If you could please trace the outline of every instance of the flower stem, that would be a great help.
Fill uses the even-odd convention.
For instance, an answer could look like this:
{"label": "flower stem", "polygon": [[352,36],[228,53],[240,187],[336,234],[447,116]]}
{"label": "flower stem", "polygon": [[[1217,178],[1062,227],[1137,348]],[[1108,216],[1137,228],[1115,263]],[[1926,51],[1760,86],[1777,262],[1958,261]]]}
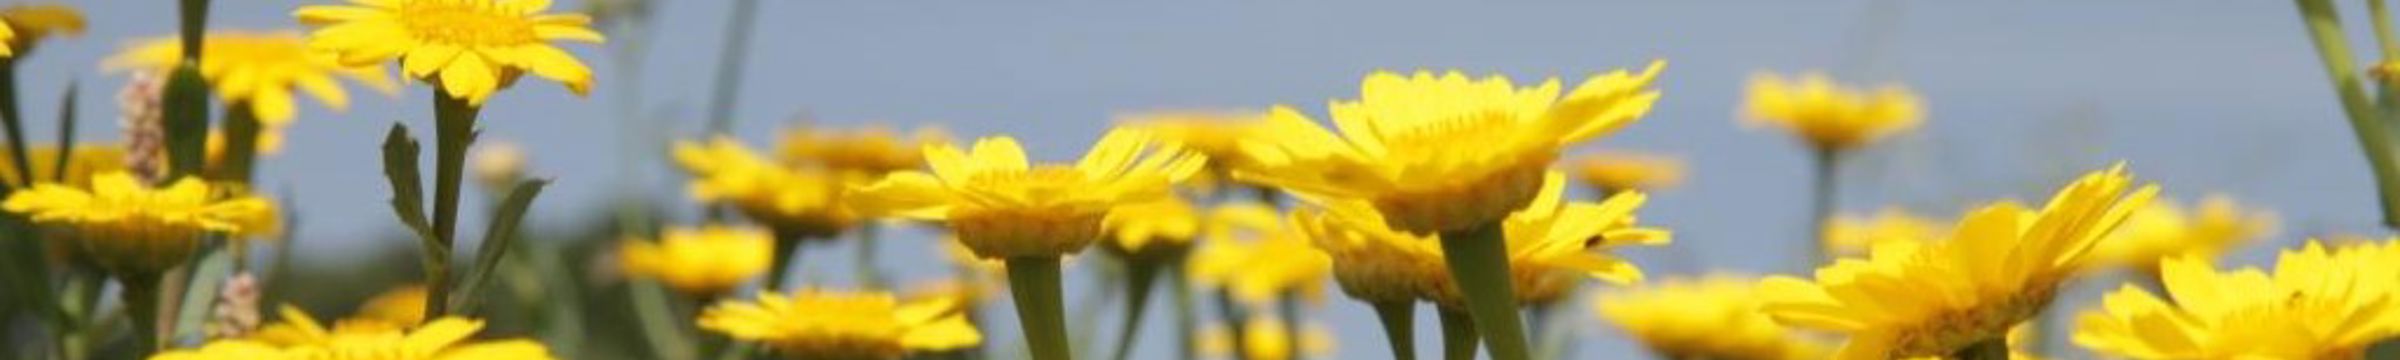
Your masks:
{"label": "flower stem", "polygon": [[1287,359],[1305,359],[1306,353],[1303,348],[1302,317],[1300,306],[1300,294],[1296,291],[1287,291],[1277,298],[1277,316],[1283,320],[1280,324],[1283,329],[1284,341],[1291,349],[1287,355]]}
{"label": "flower stem", "polygon": [[2367,4],[2375,34],[2383,60],[2400,60],[2400,42],[2395,42],[2394,35],[2394,29],[2386,0],[2368,0]]}
{"label": "flower stem", "polygon": [[1179,262],[1172,266],[1168,266],[1170,273],[1170,294],[1173,298],[1177,345],[1178,360],[1192,360],[1197,358],[1197,345],[1195,337],[1197,329],[1196,301],[1190,287],[1190,279],[1182,264]]}
{"label": "flower stem", "polygon": [[1975,343],[1954,353],[1950,358],[1960,360],[2009,360],[2010,352],[2005,338],[1996,337]]}
{"label": "flower stem", "polygon": [[1488,346],[1492,360],[1529,360],[1524,326],[1517,308],[1506,245],[1500,222],[1494,221],[1461,231],[1442,233],[1441,242],[1452,279],[1464,293],[1468,313],[1471,317],[1480,336]]}
{"label": "flower stem", "polygon": [[1054,256],[1009,257],[1005,262],[1022,329],[1034,360],[1067,360],[1071,358],[1064,317],[1059,259]]}
{"label": "flower stem", "polygon": [[1377,315],[1387,339],[1393,359],[1398,360],[1412,360],[1416,359],[1413,332],[1413,326],[1415,303],[1411,301],[1393,301],[1389,302],[1370,303]]}
{"label": "flower stem", "polygon": [[6,187],[10,188],[30,186],[37,181],[33,177],[32,166],[28,153],[29,146],[25,141],[22,126],[23,120],[17,92],[17,61],[13,58],[0,60],[0,126],[5,128],[8,145],[10,167],[18,176]]}
{"label": "flower stem", "polygon": [[1478,342],[1476,326],[1470,315],[1457,309],[1440,308],[1438,314],[1443,336],[1443,351],[1445,360],[1474,360]]}
{"label": "flower stem", "polygon": [[209,170],[209,177],[212,181],[241,183],[246,184],[252,180],[254,172],[254,162],[257,152],[257,139],[263,130],[262,125],[248,102],[236,102],[228,105],[225,111],[225,154],[216,167]]}
{"label": "flower stem", "polygon": [[1128,283],[1125,312],[1121,320],[1119,338],[1110,358],[1117,360],[1128,359],[1138,337],[1153,285],[1163,266],[1160,262],[1135,260],[1129,266]]}
{"label": "flower stem", "polygon": [[757,0],[735,0],[724,35],[724,41],[720,49],[718,65],[714,74],[714,87],[708,110],[708,134],[728,134],[733,126],[734,109],[740,86],[740,75],[747,52],[748,45],[756,15]]}
{"label": "flower stem", "polygon": [[879,235],[879,227],[871,221],[858,226],[855,260],[855,273],[857,284],[860,288],[870,290],[880,290],[886,288],[885,281],[882,276],[876,261],[878,252],[877,246]]}
{"label": "flower stem", "polygon": [[1246,327],[1244,322],[1247,317],[1244,310],[1233,297],[1230,289],[1220,288],[1214,295],[1216,306],[1219,310],[1219,321],[1227,326],[1233,358],[1237,360],[1248,360],[1247,352],[1242,350],[1248,348],[1247,344],[1248,340]]}
{"label": "flower stem", "polygon": [[134,339],[132,350],[133,358],[147,358],[160,348],[159,316],[160,286],[161,275],[156,273],[143,273],[122,276],[118,279],[123,287],[120,294],[123,305],[129,315]]}
{"label": "flower stem", "polygon": [[652,353],[652,358],[666,360],[684,360],[693,359],[695,353],[690,340],[675,319],[681,318],[674,314],[669,303],[667,291],[654,280],[638,279],[632,281],[626,288],[630,296],[630,301],[635,309],[636,320],[641,324],[640,329]]}
{"label": "flower stem", "polygon": [[791,269],[792,265],[800,255],[799,246],[805,239],[801,232],[781,229],[775,229],[774,234],[773,252],[766,282],[761,285],[761,289],[770,291],[783,289],[787,286],[790,275],[796,271]]}
{"label": "flower stem", "polygon": [[1804,264],[1803,268],[1814,268],[1816,264],[1826,263],[1832,260],[1832,255],[1824,245],[1826,224],[1834,211],[1838,188],[1838,151],[1830,149],[1817,149],[1812,157],[1813,175],[1810,210],[1805,228],[1807,232],[1800,238],[1805,240],[1804,246],[1812,257]]}
{"label": "flower stem", "polygon": [[[461,191],[464,163],[468,151],[476,136],[474,129],[479,108],[439,87],[435,87],[434,105],[436,118],[436,148],[435,202],[433,221],[437,241],[447,249],[455,249]],[[452,284],[449,273],[452,254],[426,254],[434,258],[428,271],[428,295],[426,318],[438,318],[447,314],[448,293]]]}
{"label": "flower stem", "polygon": [[2341,25],[2330,0],[2295,0],[2331,82],[2371,169],[2378,191],[2383,213],[2382,223],[2389,228],[2400,229],[2400,162],[2396,164],[2392,144],[2392,131],[2388,125],[2376,122],[2383,114],[2370,101],[2357,75],[2358,68],[2342,33]]}

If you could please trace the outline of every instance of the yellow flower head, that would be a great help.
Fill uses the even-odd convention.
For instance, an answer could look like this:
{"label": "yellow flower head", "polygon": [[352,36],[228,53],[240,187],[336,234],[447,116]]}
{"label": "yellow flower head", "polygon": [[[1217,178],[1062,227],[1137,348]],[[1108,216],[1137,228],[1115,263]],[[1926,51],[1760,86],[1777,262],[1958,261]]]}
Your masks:
{"label": "yellow flower head", "polygon": [[1331,331],[1318,324],[1307,324],[1300,327],[1299,344],[1294,346],[1289,324],[1281,319],[1269,316],[1254,316],[1243,324],[1241,356],[1234,356],[1234,342],[1224,325],[1212,324],[1194,335],[1201,354],[1213,358],[1234,358],[1260,360],[1282,360],[1304,358],[1332,358],[1335,350],[1334,336]]}
{"label": "yellow flower head", "polygon": [[1121,121],[1124,126],[1150,131],[1169,141],[1209,157],[1211,169],[1223,174],[1231,169],[1251,166],[1255,164],[1240,150],[1243,142],[1263,135],[1264,113],[1184,111],[1170,111],[1139,114],[1127,117]]}
{"label": "yellow flower head", "polygon": [[1257,204],[1244,203],[1220,206],[1211,214],[1207,234],[1186,265],[1195,284],[1203,288],[1222,287],[1237,299],[1253,305],[1269,305],[1286,296],[1296,296],[1314,303],[1323,301],[1324,279],[1332,270],[1331,258],[1311,244],[1308,235],[1297,226],[1285,223],[1284,217],[1273,208]]}
{"label": "yellow flower head", "polygon": [[967,152],[943,143],[928,145],[924,152],[932,172],[910,171],[893,172],[879,183],[856,191],[858,207],[866,212],[945,221],[962,243],[983,258],[1060,256],[1078,252],[1100,237],[1104,217],[1116,208],[1173,197],[1171,186],[1201,169],[1206,157],[1177,148],[1161,146],[1148,133],[1121,129],[1106,133],[1079,162],[1072,164],[1029,164],[1021,146],[1012,138],[1004,136],[982,138]]}
{"label": "yellow flower head", "polygon": [[2059,283],[2078,269],[2077,262],[2104,236],[2157,193],[2155,185],[2134,188],[2132,178],[2119,166],[2087,175],[2062,189],[2038,213],[2006,200],[1967,214],[1947,241],[1925,244],[1901,242],[1878,245],[1866,259],[1843,259],[1817,270],[1814,282],[1787,276],[1768,277],[1759,285],[1764,311],[1786,325],[1834,331],[1850,335],[1835,359],[1880,359],[1926,356],[1946,356],[1975,343],[2002,338],[2011,326],[2032,318],[2053,299]]}
{"label": "yellow flower head", "polygon": [[1294,211],[1293,221],[1332,261],[1333,276],[1345,294],[1355,299],[1372,304],[1407,303],[1423,299],[1432,292],[1433,284],[1448,275],[1442,250],[1435,237],[1414,235],[1391,230],[1369,206],[1338,206],[1321,209],[1311,208]]}
{"label": "yellow flower head", "polygon": [[1791,132],[1817,149],[1827,151],[1845,150],[1862,146],[1892,134],[1914,128],[1921,120],[1922,105],[1916,96],[1906,88],[1894,85],[1880,87],[1871,91],[1845,87],[1834,82],[1829,76],[1819,73],[1802,74],[1797,80],[1769,73],[1761,73],[1753,76],[1749,86],[1745,119],[1751,124],[1777,127]]}
{"label": "yellow flower head", "polygon": [[1758,311],[1760,305],[1754,280],[1721,275],[1692,279],[1669,279],[1620,292],[1612,292],[1601,296],[1594,304],[1599,317],[1630,335],[1655,353],[1671,359],[1738,359],[1783,360],[1820,359],[1827,355],[1827,347],[1775,322],[1765,314]]}
{"label": "yellow flower head", "polygon": [[5,43],[0,48],[0,58],[8,58],[30,50],[42,39],[53,36],[74,36],[83,33],[87,25],[84,17],[80,12],[69,6],[53,4],[38,4],[34,5],[14,5],[0,9],[0,43]]}
{"label": "yellow flower head", "polygon": [[406,75],[433,84],[449,96],[480,106],[492,93],[511,84],[525,72],[563,83],[577,95],[587,94],[593,80],[591,70],[577,58],[549,41],[603,42],[603,36],[589,27],[590,18],[580,14],[543,14],[551,0],[350,0],[351,5],[313,5],[301,7],[293,13],[303,24],[319,28],[309,38],[309,46],[336,54],[342,64],[363,65],[399,60]]}
{"label": "yellow flower head", "polygon": [[2329,250],[2313,240],[2299,249],[2283,251],[2271,273],[2253,267],[2220,272],[2206,256],[2178,256],[2164,261],[2160,270],[2164,289],[2172,298],[2172,303],[2132,284],[2106,296],[2101,308],[2080,314],[2073,342],[2100,353],[2134,359],[2362,359],[2367,348],[2400,335],[2400,312],[2393,311],[2395,273],[2400,275],[2400,248],[2389,242],[2340,247]]}
{"label": "yellow flower head", "polygon": [[2153,273],[2162,259],[2178,256],[2195,256],[2207,259],[2213,259],[2239,245],[2256,239],[2272,230],[2276,221],[2270,212],[2246,210],[2228,197],[2211,196],[2204,199],[2198,207],[2187,210],[2170,201],[2161,201],[2136,212],[2115,232],[2094,247],[2092,260]]}
{"label": "yellow flower head", "polygon": [[1849,255],[1863,254],[1868,250],[1880,244],[1894,242],[1921,243],[1942,239],[1951,226],[1946,221],[1923,217],[1900,208],[1886,208],[1870,216],[1842,215],[1826,220],[1821,239],[1826,254]]}
{"label": "yellow flower head", "polygon": [[1328,106],[1339,136],[1289,107],[1271,109],[1257,144],[1243,145],[1245,155],[1259,164],[1253,169],[1237,169],[1237,179],[1278,187],[1308,197],[1361,199],[1379,208],[1394,229],[1420,234],[1462,230],[1491,223],[1526,205],[1540,186],[1543,172],[1564,148],[1613,131],[1646,114],[1659,95],[1649,87],[1664,63],[1656,62],[1639,74],[1617,71],[1590,78],[1560,99],[1559,82],[1553,79],[1531,88],[1518,88],[1503,76],[1472,78],[1460,72],[1400,74],[1379,71],[1364,78],[1358,100],[1334,102]]}
{"label": "yellow flower head", "polygon": [[926,127],[913,130],[905,138],[891,129],[877,124],[848,130],[807,127],[801,127],[786,131],[778,144],[778,150],[782,157],[798,165],[821,166],[837,170],[854,171],[876,175],[924,167],[925,161],[922,150],[925,144],[948,142],[949,137],[945,131],[937,127]]}
{"label": "yellow flower head", "polygon": [[102,174],[93,179],[90,189],[53,183],[43,183],[11,195],[0,207],[10,212],[25,214],[36,224],[65,231],[105,268],[129,274],[154,273],[182,263],[197,247],[201,234],[214,232],[246,237],[276,231],[278,219],[274,208],[268,201],[246,194],[232,193],[223,187],[210,184],[196,178],[186,178],[159,189],[145,185],[129,173],[119,171]]}
{"label": "yellow flower head", "polygon": [[1685,165],[1680,159],[1660,155],[1626,152],[1602,152],[1585,156],[1570,164],[1571,172],[1586,185],[1606,193],[1634,190],[1645,191],[1658,191],[1679,185],[1685,178]]}
{"label": "yellow flower head", "polygon": [[345,321],[374,321],[386,323],[393,327],[413,327],[425,321],[425,310],[429,293],[427,288],[422,284],[410,284],[391,289],[370,298],[362,304],[352,318]]}
{"label": "yellow flower head", "polygon": [[680,142],[675,145],[674,156],[695,178],[689,189],[693,197],[703,202],[728,204],[752,220],[778,230],[797,233],[808,239],[829,239],[860,221],[860,215],[851,209],[846,191],[867,181],[860,174],[836,172],[818,167],[793,167],[775,163],[752,152],[731,138],[719,137],[704,143]]}
{"label": "yellow flower head", "polygon": [[274,360],[347,359],[370,360],[544,360],[552,358],[545,346],[536,341],[521,339],[477,342],[467,340],[485,326],[481,320],[446,316],[415,327],[397,327],[351,323],[339,324],[329,331],[299,310],[287,307],[283,309],[284,322],[269,326],[259,337],[217,340],[196,349],[164,352],[151,359],[194,360]]}
{"label": "yellow flower head", "polygon": [[1108,241],[1102,241],[1103,248],[1119,254],[1132,255],[1160,254],[1178,252],[1189,247],[1192,241],[1200,233],[1203,220],[1199,210],[1179,196],[1170,196],[1160,200],[1121,207],[1109,213],[1102,224],[1109,234]]}
{"label": "yellow flower head", "polygon": [[[216,93],[227,103],[247,106],[267,127],[281,127],[290,123],[297,113],[293,91],[305,92],[335,110],[347,109],[349,96],[337,83],[336,78],[347,78],[386,93],[395,92],[397,87],[381,63],[344,65],[331,54],[311,50],[300,33],[288,31],[266,32],[214,31],[206,35],[202,50],[205,55],[200,65],[200,74],[215,86]],[[167,72],[174,68],[183,58],[178,38],[170,36],[146,40],[133,44],[104,62],[104,67],[115,69]]]}
{"label": "yellow flower head", "polygon": [[[116,144],[95,145],[91,144],[78,145],[67,151],[67,166],[63,175],[56,171],[60,155],[59,147],[52,144],[34,144],[27,149],[29,164],[34,176],[33,182],[50,182],[80,187],[89,185],[96,174],[126,170],[125,160],[126,156],[123,146]],[[0,166],[0,178],[11,183],[26,183],[13,166]],[[0,159],[14,158],[6,148],[0,148]]]}
{"label": "yellow flower head", "polygon": [[[1599,203],[1565,202],[1565,174],[1549,171],[1539,192],[1527,207],[1502,222],[1514,288],[1520,303],[1550,303],[1570,294],[1580,278],[1594,278],[1620,284],[1636,283],[1643,277],[1640,269],[1605,250],[1631,245],[1661,246],[1672,238],[1667,230],[1638,226],[1633,213],[1647,200],[1641,192],[1621,192]],[[1303,211],[1296,218],[1324,250],[1332,254],[1336,266],[1336,277],[1349,295],[1369,302],[1398,300],[1404,292],[1447,306],[1463,308],[1463,295],[1448,274],[1437,236],[1417,236],[1390,229],[1380,212],[1360,201],[1326,201],[1322,213]]]}
{"label": "yellow flower head", "polygon": [[702,329],[723,334],[738,340],[760,342],[791,359],[898,359],[912,351],[941,351],[975,346],[981,342],[981,335],[954,301],[940,299],[902,304],[886,293],[855,293],[812,290],[803,290],[790,294],[769,292],[761,294],[756,302],[724,301],[705,310],[697,322]]}
{"label": "yellow flower head", "polygon": [[621,268],[631,276],[653,278],[683,293],[698,296],[725,294],[769,270],[773,251],[773,239],[763,230],[715,225],[707,225],[697,228],[669,228],[659,241],[629,240],[622,243],[620,252]]}

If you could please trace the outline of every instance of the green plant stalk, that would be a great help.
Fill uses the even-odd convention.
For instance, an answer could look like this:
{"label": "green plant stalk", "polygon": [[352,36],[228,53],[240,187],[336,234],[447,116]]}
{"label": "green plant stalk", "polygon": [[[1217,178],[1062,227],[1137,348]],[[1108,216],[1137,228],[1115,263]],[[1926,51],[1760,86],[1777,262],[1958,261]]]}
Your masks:
{"label": "green plant stalk", "polygon": [[219,164],[209,171],[211,181],[249,184],[254,176],[254,165],[258,149],[257,140],[263,130],[263,126],[249,102],[228,103],[224,114],[225,153]]}
{"label": "green plant stalk", "polygon": [[1476,327],[1471,315],[1457,309],[1439,308],[1438,315],[1443,336],[1443,351],[1445,360],[1474,360],[1478,342]]}
{"label": "green plant stalk", "polygon": [[1010,287],[1023,331],[1033,360],[1069,360],[1072,349],[1067,334],[1064,316],[1059,258],[1055,256],[1008,257],[1005,262],[1010,282]]}
{"label": "green plant stalk", "polygon": [[179,43],[184,60],[188,63],[196,64],[202,58],[206,24],[210,0],[179,0]]}
{"label": "green plant stalk", "polygon": [[31,186],[35,181],[32,177],[32,165],[28,153],[29,146],[26,142],[22,123],[24,122],[18,95],[17,63],[14,58],[0,60],[0,127],[4,127],[10,153],[11,168],[19,175],[11,179],[8,187],[13,188]]}
{"label": "green plant stalk", "polygon": [[1128,268],[1126,304],[1119,328],[1119,340],[1115,345],[1110,358],[1117,360],[1128,359],[1135,344],[1146,312],[1152,287],[1164,264],[1158,261],[1144,261],[1153,259],[1136,259],[1130,263]]}
{"label": "green plant stalk", "polygon": [[[433,224],[437,241],[445,248],[455,251],[457,242],[456,228],[459,216],[458,204],[460,199],[464,165],[467,153],[476,136],[476,117],[481,109],[435,85],[434,104],[436,119],[436,164]],[[449,294],[454,283],[449,274],[452,254],[446,252],[438,254],[427,254],[433,261],[427,270],[428,296],[426,318],[437,318],[448,314]]]}
{"label": "green plant stalk", "polygon": [[2400,60],[2400,42],[2396,42],[2394,38],[2395,34],[2393,25],[2386,0],[2368,0],[2367,5],[2370,17],[2381,52],[2382,59],[2386,61]]}
{"label": "green plant stalk", "polygon": [[1242,350],[1248,348],[1247,330],[1244,322],[1247,317],[1244,311],[1233,297],[1229,289],[1220,288],[1214,293],[1215,304],[1219,310],[1219,321],[1226,326],[1233,357],[1237,360],[1248,360],[1248,353]]}
{"label": "green plant stalk", "polygon": [[714,74],[714,87],[708,110],[708,134],[728,134],[733,126],[734,111],[742,77],[740,76],[745,60],[756,15],[757,0],[735,0],[724,35],[724,41],[720,50],[718,66]]}
{"label": "green plant stalk", "polygon": [[2295,0],[2331,82],[2372,171],[2383,213],[2382,224],[2388,228],[2400,229],[2400,163],[2395,163],[2391,128],[2376,121],[2384,115],[2374,106],[2361,84],[2353,56],[2348,49],[2338,16],[2329,0]]}
{"label": "green plant stalk", "polygon": [[1302,317],[1300,305],[1300,295],[1295,291],[1287,291],[1277,298],[1277,309],[1278,317],[1282,319],[1281,324],[1285,342],[1291,349],[1288,358],[1293,359],[1303,359],[1307,357],[1303,350]]}
{"label": "green plant stalk", "polygon": [[61,308],[69,323],[62,332],[55,335],[57,351],[61,359],[72,360],[88,359],[91,355],[90,346],[96,337],[87,332],[92,328],[90,320],[98,298],[106,279],[94,274],[69,270],[65,277],[65,298],[61,299]]}
{"label": "green plant stalk", "polygon": [[859,287],[868,290],[881,290],[886,288],[885,280],[882,276],[877,263],[878,253],[879,227],[872,220],[858,226],[854,273]]}
{"label": "green plant stalk", "polygon": [[801,255],[799,246],[807,239],[800,232],[780,229],[774,231],[773,253],[765,282],[759,288],[766,290],[781,290],[788,286],[788,280],[792,274],[798,272],[791,267]]}
{"label": "green plant stalk", "polygon": [[1951,358],[1959,360],[2010,360],[2010,350],[2005,338],[1994,338],[1974,343],[1965,348],[1959,350],[1952,354]]}
{"label": "green plant stalk", "polygon": [[124,286],[120,293],[121,300],[129,315],[134,342],[131,351],[134,359],[147,358],[162,346],[159,324],[160,296],[160,285],[161,273],[145,273],[143,274],[127,274],[119,277],[119,282]]}
{"label": "green plant stalk", "polygon": [[681,318],[674,314],[669,302],[667,290],[653,280],[637,279],[631,281],[627,287],[632,305],[634,306],[636,319],[641,323],[640,330],[652,353],[652,358],[667,360],[687,360],[694,359],[696,354],[691,340],[676,319]]}
{"label": "green plant stalk", "polygon": [[1443,233],[1440,241],[1445,253],[1450,275],[1463,293],[1468,311],[1493,360],[1527,360],[1530,356],[1523,323],[1518,310],[1512,282],[1507,250],[1500,223],[1493,221],[1467,230]]}
{"label": "green plant stalk", "polygon": [[1803,264],[1803,268],[1814,268],[1817,264],[1829,263],[1834,257],[1823,244],[1827,222],[1833,215],[1836,205],[1838,187],[1839,150],[1827,149],[1818,149],[1813,152],[1812,165],[1811,202],[1804,234],[1799,238],[1804,240],[1803,246],[1812,257]]}
{"label": "green plant stalk", "polygon": [[1413,326],[1415,304],[1412,300],[1369,303],[1375,311],[1386,337],[1393,359],[1398,360],[1412,360],[1416,359]]}
{"label": "green plant stalk", "polygon": [[167,178],[174,179],[201,174],[206,162],[206,140],[210,125],[209,108],[211,103],[208,86],[197,68],[196,60],[187,60],[172,72],[166,84],[162,101],[163,118],[169,169]]}
{"label": "green plant stalk", "polygon": [[1197,344],[1195,338],[1197,334],[1197,301],[1193,297],[1190,280],[1182,262],[1178,261],[1175,265],[1168,266],[1169,276],[1169,290],[1174,306],[1174,319],[1176,330],[1175,336],[1177,340],[1177,360],[1193,360],[1197,358]]}
{"label": "green plant stalk", "polygon": [[1567,300],[1563,300],[1534,304],[1529,311],[1533,319],[1533,328],[1536,344],[1536,359],[1564,359],[1573,353],[1575,342],[1571,341],[1576,335],[1571,323],[1562,318],[1566,313],[1563,309]]}

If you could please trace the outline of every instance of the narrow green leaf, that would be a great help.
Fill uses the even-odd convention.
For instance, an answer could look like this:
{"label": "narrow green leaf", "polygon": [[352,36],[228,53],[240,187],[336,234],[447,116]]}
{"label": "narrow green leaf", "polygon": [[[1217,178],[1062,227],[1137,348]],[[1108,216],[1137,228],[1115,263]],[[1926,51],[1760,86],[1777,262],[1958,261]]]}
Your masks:
{"label": "narrow green leaf", "polygon": [[167,340],[171,343],[182,343],[186,340],[199,341],[203,339],[201,331],[209,320],[223,283],[231,275],[233,263],[241,257],[222,238],[203,249],[203,256],[193,264],[189,279],[181,297],[180,306],[173,315],[176,320],[170,336]]}
{"label": "narrow green leaf", "polygon": [[162,101],[165,133],[169,158],[169,179],[199,174],[205,163],[205,146],[210,120],[209,108],[211,104],[208,85],[198,70],[195,61],[187,60],[173,72],[168,80]]}
{"label": "narrow green leaf", "polygon": [[[409,135],[406,126],[395,121],[387,136],[382,149],[385,174],[393,192],[391,206],[404,225],[427,242],[435,242],[433,232],[425,215],[420,170],[418,163],[420,148],[419,142]],[[446,256],[447,252],[438,253]]]}
{"label": "narrow green leaf", "polygon": [[472,313],[479,291],[497,269],[507,250],[516,239],[519,226],[531,204],[549,181],[536,179],[521,181],[510,191],[498,208],[495,216],[489,224],[482,243],[479,247],[475,263],[449,300],[454,313]]}
{"label": "narrow green leaf", "polygon": [[77,131],[78,116],[76,104],[79,92],[79,84],[75,82],[70,82],[59,106],[58,126],[60,130],[58,134],[56,158],[52,168],[53,182],[64,182],[68,174],[67,170],[71,165],[73,150],[76,144],[75,136]]}

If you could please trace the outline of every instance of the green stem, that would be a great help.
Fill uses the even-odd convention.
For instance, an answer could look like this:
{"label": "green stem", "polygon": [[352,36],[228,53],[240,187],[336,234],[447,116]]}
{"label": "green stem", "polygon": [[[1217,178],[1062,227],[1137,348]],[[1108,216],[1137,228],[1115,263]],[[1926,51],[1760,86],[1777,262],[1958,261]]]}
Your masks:
{"label": "green stem", "polygon": [[[438,241],[449,249],[455,249],[463,171],[466,155],[476,136],[476,119],[479,108],[439,87],[435,87],[434,104],[437,122],[434,227]],[[428,295],[426,318],[437,318],[447,314],[448,293],[452,284],[449,274],[452,253],[432,254],[435,265],[428,269]]]}
{"label": "green stem", "polygon": [[1304,359],[1306,354],[1302,340],[1304,338],[1301,328],[1302,319],[1299,296],[1298,292],[1287,292],[1278,298],[1277,308],[1278,316],[1283,320],[1280,324],[1282,328],[1285,342],[1289,348],[1288,359]]}
{"label": "green stem", "polygon": [[130,274],[118,278],[123,287],[120,294],[122,301],[129,315],[134,339],[132,350],[133,359],[147,358],[162,346],[159,328],[160,274],[154,273]]}
{"label": "green stem", "polygon": [[2390,130],[2387,126],[2376,121],[2382,115],[2370,101],[2356,73],[2358,68],[2343,35],[2341,26],[2330,0],[2295,0],[2317,50],[2346,115],[2372,170],[2383,212],[2382,222],[2386,227],[2400,229],[2400,163],[2395,163]]}
{"label": "green stem", "polygon": [[1394,360],[1412,360],[1416,359],[1413,326],[1415,305],[1414,301],[1393,301],[1390,302],[1371,303],[1381,324]]}
{"label": "green stem", "polygon": [[1197,304],[1192,291],[1188,272],[1184,271],[1183,263],[1179,261],[1168,266],[1170,273],[1170,294],[1173,298],[1177,345],[1177,360],[1192,360],[1197,358],[1197,343],[1195,338],[1198,324],[1196,312]]}
{"label": "green stem", "polygon": [[714,88],[708,110],[708,134],[726,134],[730,132],[741,79],[740,73],[745,61],[752,25],[756,16],[757,0],[736,0],[724,34],[724,42],[720,50],[719,63],[714,74]]}
{"label": "green stem", "polygon": [[1233,358],[1237,360],[1248,360],[1247,345],[1246,313],[1234,299],[1230,289],[1220,288],[1214,295],[1216,305],[1219,310],[1219,321],[1227,327]]}
{"label": "green stem", "polygon": [[1499,222],[1495,221],[1466,230],[1442,233],[1441,242],[1452,279],[1464,293],[1468,314],[1472,317],[1480,336],[1488,346],[1492,360],[1529,360],[1524,326],[1517,308],[1506,245]]}
{"label": "green stem", "polygon": [[2395,42],[2394,35],[2394,28],[2387,6],[2386,0],[2368,0],[2367,4],[2370,17],[2381,52],[2382,59],[2386,61],[2400,60],[2400,42]]}
{"label": "green stem", "polygon": [[856,245],[855,268],[856,281],[861,288],[869,290],[881,290],[887,287],[881,274],[877,262],[877,246],[879,235],[879,227],[871,221],[858,227],[858,240]]}
{"label": "green stem", "polygon": [[1475,324],[1470,314],[1454,309],[1440,308],[1438,314],[1443,336],[1443,351],[1445,360],[1474,360],[1478,342],[1478,336]]}
{"label": "green stem", "polygon": [[1059,259],[1055,256],[1009,257],[1005,263],[1009,277],[1011,290],[1029,349],[1035,360],[1069,360],[1071,349],[1065,324]]}
{"label": "green stem", "polygon": [[1959,360],[2006,360],[2010,358],[2009,349],[2005,339],[1996,337],[1988,340],[1977,342],[1952,354],[1951,358]]}
{"label": "green stem", "polygon": [[188,63],[196,63],[202,58],[206,24],[210,0],[179,0],[179,43],[183,57]]}
{"label": "green stem", "polygon": [[1838,187],[1838,151],[1829,149],[1819,149],[1814,152],[1812,159],[1812,181],[1810,211],[1807,218],[1806,233],[1801,238],[1809,241],[1803,245],[1812,256],[1804,264],[1804,268],[1813,268],[1818,264],[1830,262],[1834,256],[1824,244],[1827,223],[1833,215],[1836,205]]}
{"label": "green stem", "polygon": [[236,102],[228,105],[225,111],[225,153],[216,167],[210,170],[210,179],[219,182],[230,182],[248,184],[253,179],[255,158],[257,153],[257,139],[264,129],[249,102]]}
{"label": "green stem", "polygon": [[1137,261],[1130,263],[1125,312],[1121,320],[1119,338],[1110,358],[1117,360],[1128,359],[1137,340],[1154,282],[1163,266],[1159,262]]}
{"label": "green stem", "polygon": [[799,232],[781,229],[775,229],[774,234],[773,254],[766,282],[761,284],[760,288],[769,291],[784,289],[788,284],[788,279],[796,270],[791,269],[792,265],[800,257],[799,246],[806,238]]}
{"label": "green stem", "polygon": [[197,68],[196,60],[187,60],[172,72],[166,82],[162,102],[162,122],[167,144],[168,166],[167,179],[179,179],[183,177],[202,174],[206,161],[206,142],[210,121],[208,112],[211,101],[207,84]]}
{"label": "green stem", "polygon": [[36,182],[33,176],[31,161],[28,154],[29,146],[26,142],[22,123],[24,122],[17,92],[17,63],[14,58],[0,60],[0,127],[4,127],[10,154],[11,167],[17,175],[7,187],[12,188],[29,186]]}
{"label": "green stem", "polygon": [[655,281],[638,279],[632,281],[627,287],[637,320],[641,323],[640,332],[646,340],[655,359],[676,360],[688,360],[694,358],[694,348],[678,321],[681,317],[675,315],[669,303],[667,291]]}

